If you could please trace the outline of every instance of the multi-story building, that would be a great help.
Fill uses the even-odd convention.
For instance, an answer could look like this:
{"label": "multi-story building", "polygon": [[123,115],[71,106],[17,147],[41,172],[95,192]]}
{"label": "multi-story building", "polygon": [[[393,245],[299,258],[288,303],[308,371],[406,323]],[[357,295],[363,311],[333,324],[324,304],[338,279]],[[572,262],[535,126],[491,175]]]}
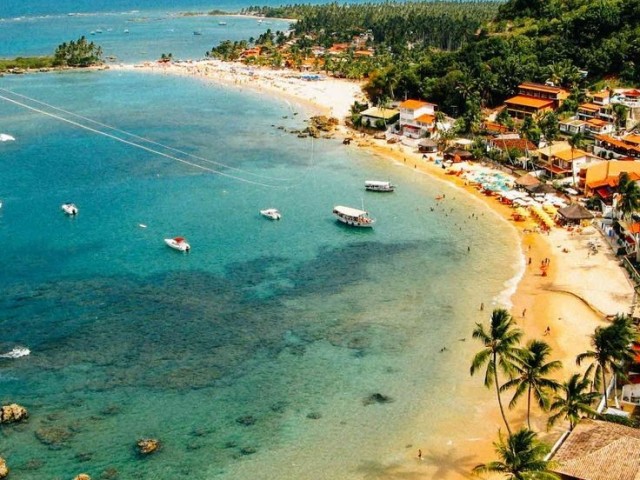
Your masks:
{"label": "multi-story building", "polygon": [[400,111],[399,124],[402,134],[411,138],[421,138],[431,136],[436,127],[435,111],[438,105],[422,101],[409,99],[402,102],[398,107]]}

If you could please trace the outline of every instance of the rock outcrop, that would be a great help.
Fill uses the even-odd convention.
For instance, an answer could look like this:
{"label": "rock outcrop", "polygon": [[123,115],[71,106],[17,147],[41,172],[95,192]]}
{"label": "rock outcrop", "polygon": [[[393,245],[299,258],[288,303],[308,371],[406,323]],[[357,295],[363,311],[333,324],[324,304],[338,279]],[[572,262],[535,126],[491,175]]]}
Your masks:
{"label": "rock outcrop", "polygon": [[0,423],[12,423],[21,421],[28,418],[28,411],[23,407],[17,404],[13,403],[13,404],[2,406],[0,410]]}
{"label": "rock outcrop", "polygon": [[137,446],[138,452],[142,455],[147,455],[152,453],[158,450],[160,443],[157,439],[142,439],[137,441]]}
{"label": "rock outcrop", "polygon": [[73,480],[91,480],[91,478],[88,474],[84,473],[82,473],[73,478],[75,479]]}
{"label": "rock outcrop", "polygon": [[0,456],[0,479],[6,478],[9,473],[9,469],[6,464],[6,461],[2,458]]}

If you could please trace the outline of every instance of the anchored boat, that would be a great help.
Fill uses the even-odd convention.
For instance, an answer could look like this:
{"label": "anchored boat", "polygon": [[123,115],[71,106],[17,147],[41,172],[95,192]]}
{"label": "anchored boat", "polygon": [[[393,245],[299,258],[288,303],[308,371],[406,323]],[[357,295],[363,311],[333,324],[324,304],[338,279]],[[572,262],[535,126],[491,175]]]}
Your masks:
{"label": "anchored boat", "polygon": [[66,203],[61,206],[61,209],[68,215],[73,216],[77,215],[79,211],[76,205],[72,203]]}
{"label": "anchored boat", "polygon": [[176,237],[172,238],[164,239],[165,243],[171,248],[180,251],[185,252],[189,252],[191,247],[184,237]]}
{"label": "anchored boat", "polygon": [[334,206],[333,212],[337,220],[350,226],[359,227],[371,228],[375,222],[375,219],[371,218],[368,212],[350,207],[344,206]]}
{"label": "anchored boat", "polygon": [[280,220],[281,218],[281,214],[277,209],[273,208],[267,208],[269,209],[260,210],[261,215],[272,220]]}
{"label": "anchored boat", "polygon": [[365,183],[365,188],[367,191],[386,192],[393,192],[396,186],[387,181],[383,181],[367,180]]}

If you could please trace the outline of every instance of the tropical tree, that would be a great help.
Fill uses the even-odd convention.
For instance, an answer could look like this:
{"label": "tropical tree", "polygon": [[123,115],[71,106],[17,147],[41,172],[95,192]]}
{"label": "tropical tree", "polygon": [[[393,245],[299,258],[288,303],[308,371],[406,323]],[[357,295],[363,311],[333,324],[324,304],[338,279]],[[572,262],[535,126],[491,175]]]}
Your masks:
{"label": "tropical tree", "polygon": [[576,373],[560,386],[560,392],[554,396],[553,400],[550,406],[550,410],[555,413],[549,417],[547,424],[549,428],[561,419],[569,421],[571,431],[583,415],[597,416],[597,412],[593,409],[592,404],[599,394],[590,389],[590,380],[587,376],[581,377],[581,374]]}
{"label": "tropical tree", "polygon": [[605,327],[597,327],[591,338],[592,350],[579,354],[576,358],[576,362],[579,366],[584,360],[591,359],[593,363],[587,368],[586,376],[593,374],[595,388],[602,386],[605,403],[607,406],[607,391],[606,374],[608,370],[615,374],[623,375],[622,364],[625,360],[630,359],[632,355],[630,347],[635,335],[630,317],[626,315],[617,314],[611,324]]}
{"label": "tropical tree", "polygon": [[482,324],[477,323],[472,335],[483,343],[484,348],[474,356],[469,374],[473,375],[486,364],[484,379],[484,385],[488,388],[495,384],[496,393],[501,414],[509,434],[511,437],[511,430],[505,414],[501,399],[498,375],[499,370],[510,376],[514,370],[514,362],[517,357],[518,350],[517,346],[522,336],[523,332],[515,326],[512,316],[504,309],[495,309],[492,314],[488,331]]}
{"label": "tropical tree", "polygon": [[558,382],[548,377],[549,374],[561,368],[562,364],[559,360],[545,362],[551,352],[551,348],[546,342],[533,339],[528,342],[525,348],[521,349],[514,362],[515,376],[501,387],[501,391],[505,391],[515,387],[515,392],[508,408],[513,408],[525,392],[527,396],[527,426],[531,430],[530,417],[532,396],[534,397],[538,406],[545,412],[549,406],[548,391],[556,391],[560,386]]}
{"label": "tropical tree", "polygon": [[474,472],[481,473],[491,472],[505,474],[507,479],[522,480],[560,480],[557,475],[548,471],[549,462],[543,459],[549,451],[549,447],[538,440],[534,432],[523,427],[505,440],[500,433],[499,442],[494,442],[495,449],[500,458],[498,461],[478,465],[474,468]]}
{"label": "tropical tree", "polygon": [[617,204],[617,208],[624,218],[629,218],[632,213],[640,209],[640,188],[636,182],[630,178],[627,172],[622,172],[619,177],[618,188],[618,192],[620,197]]}

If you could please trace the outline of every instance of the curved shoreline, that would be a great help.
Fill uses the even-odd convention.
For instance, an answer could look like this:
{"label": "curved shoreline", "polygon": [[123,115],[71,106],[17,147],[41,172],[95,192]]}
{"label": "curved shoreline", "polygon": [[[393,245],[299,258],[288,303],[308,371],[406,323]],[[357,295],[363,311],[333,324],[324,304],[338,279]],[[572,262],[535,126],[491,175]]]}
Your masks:
{"label": "curved shoreline", "polygon": [[[422,159],[421,155],[403,145],[389,145],[385,142],[358,138],[355,143],[369,153],[415,170],[459,190],[480,202],[499,218],[512,226],[517,236],[520,262],[516,274],[505,282],[505,289],[497,296],[508,295],[510,311],[527,338],[535,337],[542,338],[548,326],[553,333],[545,338],[553,349],[553,357],[563,360],[564,368],[557,378],[565,378],[576,370],[574,357],[589,347],[589,336],[597,325],[601,324],[605,316],[627,312],[633,298],[633,290],[626,275],[610,253],[603,251],[597,256],[584,256],[584,238],[556,227],[549,236],[529,232],[533,224],[529,221],[516,224],[511,220],[511,208],[483,195],[456,176],[448,175],[439,167]],[[325,114],[344,117],[358,94],[359,84],[343,80],[328,79],[317,82],[310,82],[294,78],[296,72],[254,69],[241,64],[229,64],[211,60],[170,65],[149,63],[138,66],[130,65],[112,66],[113,69],[138,70],[153,73],[190,76],[221,85],[279,96],[311,107]],[[473,453],[477,458],[488,459],[493,455],[495,432],[491,437],[481,436],[474,445]],[[531,425],[551,442],[561,433],[561,427],[545,433],[546,415],[535,410]],[[500,425],[499,415],[492,399],[479,407],[485,409],[484,421],[492,425]],[[425,464],[412,466],[408,452],[404,467],[418,474],[425,474]],[[551,259],[549,273],[543,277],[537,267],[542,259]],[[522,410],[518,409],[507,413],[512,420],[522,418]],[[597,290],[584,292],[583,285],[599,285]],[[354,136],[353,132],[342,128],[338,134],[345,136]],[[598,279],[607,278],[609,285],[607,291]],[[445,478],[466,478],[458,472]],[[486,318],[491,315],[487,307]],[[475,383],[481,380],[469,378]],[[469,345],[475,350],[477,345]]]}

